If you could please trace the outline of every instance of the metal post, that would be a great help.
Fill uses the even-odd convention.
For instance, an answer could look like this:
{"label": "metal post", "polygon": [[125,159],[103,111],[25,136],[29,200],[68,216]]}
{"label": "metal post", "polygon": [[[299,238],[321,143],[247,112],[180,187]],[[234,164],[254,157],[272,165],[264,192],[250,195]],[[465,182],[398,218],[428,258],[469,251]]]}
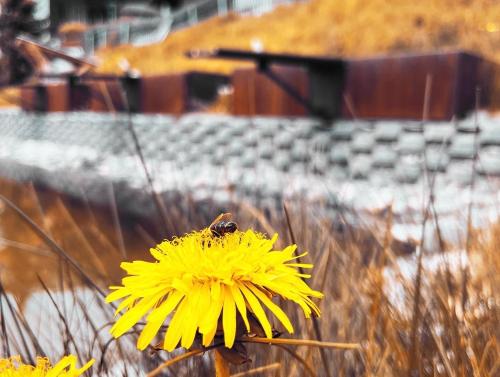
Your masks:
{"label": "metal post", "polygon": [[195,5],[188,10],[188,23],[191,25],[193,25],[197,23],[198,21],[197,8]]}
{"label": "metal post", "polygon": [[227,0],[217,0],[217,11],[219,16],[222,15],[224,15],[228,13],[228,7]]}
{"label": "metal post", "polygon": [[120,44],[126,44],[130,42],[130,24],[128,23],[123,23],[125,24],[121,24],[119,28],[119,40]]}
{"label": "metal post", "polygon": [[94,47],[94,43],[95,37],[94,39],[94,34],[93,30],[88,30],[90,31],[86,31],[84,35],[84,49],[87,54],[93,54],[95,50]]}

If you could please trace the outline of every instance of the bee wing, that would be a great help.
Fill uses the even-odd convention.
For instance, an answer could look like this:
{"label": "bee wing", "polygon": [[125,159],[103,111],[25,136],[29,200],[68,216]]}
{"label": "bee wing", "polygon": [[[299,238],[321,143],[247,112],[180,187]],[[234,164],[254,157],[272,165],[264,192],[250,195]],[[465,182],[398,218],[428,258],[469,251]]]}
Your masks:
{"label": "bee wing", "polygon": [[222,213],[210,224],[209,228],[211,228],[216,224],[219,222],[224,221],[230,221],[232,218],[232,214],[230,213]]}

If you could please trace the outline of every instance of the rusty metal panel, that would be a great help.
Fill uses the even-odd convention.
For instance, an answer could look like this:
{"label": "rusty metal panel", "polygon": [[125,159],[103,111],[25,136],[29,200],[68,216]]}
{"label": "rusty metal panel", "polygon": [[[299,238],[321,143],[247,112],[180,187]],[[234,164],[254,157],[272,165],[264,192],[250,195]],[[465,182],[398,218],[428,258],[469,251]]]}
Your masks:
{"label": "rusty metal panel", "polygon": [[480,89],[479,98],[479,106],[482,108],[487,108],[491,110],[498,110],[500,107],[500,103],[496,97],[500,88],[500,66],[483,58],[469,54],[462,54],[459,61],[459,75],[457,85],[457,91],[462,94],[458,96],[456,105],[458,109],[463,111],[459,115],[466,115],[465,112],[473,109],[476,99],[476,88]]}
{"label": "rusty metal panel", "polygon": [[88,111],[105,112],[126,111],[126,104],[122,92],[121,85],[118,80],[114,81],[95,80],[89,79],[91,80],[82,80],[69,84],[68,97],[69,106],[72,111]]}
{"label": "rusty metal panel", "polygon": [[47,112],[59,112],[68,111],[69,109],[68,87],[66,83],[53,83],[55,84],[50,84],[45,87],[47,106]]}
{"label": "rusty metal panel", "polygon": [[[190,101],[188,90],[188,74],[172,74],[168,75],[150,76],[130,80],[122,79],[118,76],[104,79],[85,77],[54,84],[28,86],[22,87],[22,108],[28,111],[74,111],[117,112],[127,111],[129,107],[127,102],[131,102],[131,110],[135,112],[181,114],[190,110],[193,106]],[[194,95],[199,85],[195,82],[192,86]],[[207,92],[206,84],[202,89]]]}
{"label": "rusty metal panel", "polygon": [[[257,114],[266,115],[303,116],[308,113],[305,107],[292,97],[278,85],[263,74],[259,72],[257,76],[255,98]],[[304,98],[308,98],[308,82],[307,71],[303,68],[298,67],[276,66],[272,67],[273,72],[294,89]]]}
{"label": "rusty metal panel", "polygon": [[88,104],[88,110],[99,112],[118,112],[125,111],[127,107],[123,95],[120,82],[118,81],[96,81],[91,80],[85,81],[85,85],[87,85],[90,91],[90,96]]}
{"label": "rusty metal panel", "polygon": [[59,112],[68,111],[69,109],[68,86],[63,82],[59,83],[41,84],[23,86],[21,90],[21,108],[26,111],[55,112]]}
{"label": "rusty metal panel", "polygon": [[256,115],[255,106],[255,86],[257,73],[255,68],[247,68],[245,69],[239,69],[235,70],[232,76],[233,93],[232,112],[235,115]]}
{"label": "rusty metal panel", "polygon": [[[475,106],[475,89],[477,85],[486,87],[485,61],[479,57],[462,52],[445,53],[422,55],[388,56],[376,58],[354,60],[348,61],[346,83],[344,94],[345,100],[353,105],[351,110],[345,102],[342,111],[344,117],[375,118],[421,119],[423,114],[426,79],[428,75],[431,79],[428,119],[441,120],[448,120],[456,116],[463,116]],[[489,97],[485,94],[483,103]]]}
{"label": "rusty metal panel", "polygon": [[37,96],[36,89],[32,86],[22,86],[21,89],[20,103],[21,107],[24,111],[37,111],[36,105],[37,101]]}
{"label": "rusty metal panel", "polygon": [[170,75],[149,76],[141,78],[139,86],[140,94],[140,111],[144,113],[157,113],[180,114],[184,113],[187,109],[188,105],[188,100],[186,78],[186,74],[172,74]]}
{"label": "rusty metal panel", "polygon": [[92,95],[91,89],[88,85],[80,83],[76,83],[70,86],[69,95],[70,99],[70,107],[72,111],[82,111],[89,110],[90,106],[91,95]]}
{"label": "rusty metal panel", "polygon": [[[305,107],[299,103],[276,83],[255,68],[236,70],[233,75],[232,81],[234,89],[233,112],[236,115],[259,115],[282,116],[304,116],[308,113]],[[284,81],[291,86],[304,98],[308,98],[309,92],[309,82],[307,70],[303,68],[275,65],[270,69]]]}

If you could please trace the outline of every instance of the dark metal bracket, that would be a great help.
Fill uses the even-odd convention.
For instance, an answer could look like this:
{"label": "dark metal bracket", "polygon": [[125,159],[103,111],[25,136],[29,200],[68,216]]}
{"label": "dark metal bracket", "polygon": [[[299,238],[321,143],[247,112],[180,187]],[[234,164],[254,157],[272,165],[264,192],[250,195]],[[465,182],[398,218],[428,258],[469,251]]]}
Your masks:
{"label": "dark metal bracket", "polygon": [[319,111],[315,108],[311,101],[310,101],[291,85],[278,74],[271,69],[268,62],[262,60],[258,62],[258,70],[275,83],[298,103],[304,107],[310,114],[316,115],[323,118]]}
{"label": "dark metal bracket", "polygon": [[[189,51],[185,54],[191,58],[209,58],[253,61],[256,65],[258,70],[276,84],[286,93],[307,110],[310,114],[323,119],[330,119],[339,114],[341,101],[340,91],[343,86],[345,69],[345,62],[340,59],[326,57],[293,55],[289,54],[263,53],[250,51],[229,49],[217,49],[212,51],[205,51],[195,50]],[[309,73],[310,83],[310,92],[308,97],[304,96],[271,68],[271,64],[277,64],[293,66],[300,66],[306,68]]]}

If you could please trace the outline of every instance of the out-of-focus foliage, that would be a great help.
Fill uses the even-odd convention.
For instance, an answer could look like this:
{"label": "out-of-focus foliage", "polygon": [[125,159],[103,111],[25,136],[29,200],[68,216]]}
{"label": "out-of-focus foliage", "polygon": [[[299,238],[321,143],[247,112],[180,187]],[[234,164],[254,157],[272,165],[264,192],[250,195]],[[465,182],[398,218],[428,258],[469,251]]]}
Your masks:
{"label": "out-of-focus foliage", "polygon": [[185,51],[194,48],[206,49],[224,47],[249,49],[258,42],[265,50],[303,54],[322,54],[348,56],[363,56],[389,52],[415,52],[462,48],[473,51],[500,62],[500,2],[493,0],[313,0],[279,7],[273,12],[259,17],[239,16],[234,14],[209,20],[193,27],[175,32],[160,44],[138,48],[126,46],[100,51],[102,61],[100,71],[119,72],[119,62],[126,58],[133,67],[145,73],[171,72],[192,69],[222,72],[229,72],[242,63],[221,61],[191,61],[184,56]]}

